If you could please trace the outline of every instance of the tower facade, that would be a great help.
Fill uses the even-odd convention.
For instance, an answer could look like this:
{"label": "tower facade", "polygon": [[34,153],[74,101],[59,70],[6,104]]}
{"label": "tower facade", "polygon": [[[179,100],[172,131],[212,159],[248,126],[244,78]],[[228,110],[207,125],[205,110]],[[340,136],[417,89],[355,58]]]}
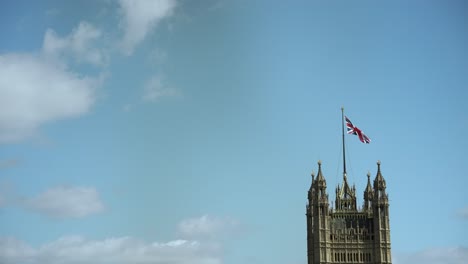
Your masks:
{"label": "tower facade", "polygon": [[357,208],[355,187],[348,184],[346,172],[343,176],[343,183],[335,188],[336,197],[334,207],[330,207],[329,198],[326,188],[326,181],[323,175],[320,161],[319,160],[317,176],[312,173],[312,183],[308,192],[308,202],[306,206],[307,228],[307,246],[308,264],[337,263],[358,263],[391,264],[391,254],[388,195],[386,191],[386,183],[381,173],[380,162],[377,162],[377,172],[372,186],[369,172],[367,176],[367,185],[364,191],[364,202],[362,208]]}

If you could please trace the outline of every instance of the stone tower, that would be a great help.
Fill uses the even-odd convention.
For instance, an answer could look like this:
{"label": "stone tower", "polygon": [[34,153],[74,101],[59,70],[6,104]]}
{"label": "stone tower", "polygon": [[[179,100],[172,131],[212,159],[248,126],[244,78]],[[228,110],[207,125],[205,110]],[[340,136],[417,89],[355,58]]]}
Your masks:
{"label": "stone tower", "polygon": [[367,175],[367,184],[364,194],[364,203],[361,209],[357,207],[355,186],[350,187],[348,183],[346,173],[343,174],[343,182],[335,190],[336,194],[335,207],[330,207],[328,195],[326,189],[326,181],[323,175],[320,161],[319,160],[317,176],[312,173],[312,183],[308,193],[308,203],[306,207],[307,227],[307,246],[308,264],[337,263],[358,263],[391,264],[391,256],[388,195],[386,191],[386,183],[381,173],[380,162],[377,162],[377,172],[372,186],[369,172]]}

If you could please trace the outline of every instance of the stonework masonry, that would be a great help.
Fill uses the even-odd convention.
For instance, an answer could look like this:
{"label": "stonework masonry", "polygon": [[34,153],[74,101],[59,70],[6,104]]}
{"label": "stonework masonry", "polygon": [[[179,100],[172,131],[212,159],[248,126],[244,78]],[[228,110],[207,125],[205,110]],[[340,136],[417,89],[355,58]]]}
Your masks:
{"label": "stonework masonry", "polygon": [[347,181],[346,172],[343,176],[343,182],[335,190],[336,194],[335,207],[330,207],[328,194],[326,188],[326,181],[322,173],[321,164],[319,160],[317,175],[312,174],[312,183],[308,193],[308,202],[306,206],[307,228],[307,246],[308,264],[337,263],[345,264],[354,263],[391,264],[391,251],[389,217],[389,203],[385,180],[380,172],[380,162],[377,162],[377,172],[372,186],[369,173],[367,184],[364,193],[364,203],[362,208],[357,208],[355,186],[350,187]]}

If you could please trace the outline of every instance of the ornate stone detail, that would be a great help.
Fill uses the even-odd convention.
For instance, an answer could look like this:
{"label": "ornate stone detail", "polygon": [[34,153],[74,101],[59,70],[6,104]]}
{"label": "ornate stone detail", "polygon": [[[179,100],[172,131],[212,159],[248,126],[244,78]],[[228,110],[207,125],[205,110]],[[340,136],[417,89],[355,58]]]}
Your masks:
{"label": "ornate stone detail", "polygon": [[357,209],[355,187],[349,187],[346,175],[343,175],[343,183],[336,188],[335,209],[329,207],[329,201],[326,189],[326,180],[322,173],[321,162],[318,163],[318,173],[316,179],[313,175],[312,185],[309,190],[308,203],[306,207],[307,225],[307,244],[308,264],[333,263],[362,263],[391,264],[391,254],[388,195],[386,191],[386,183],[381,173],[379,160],[377,164],[378,168],[372,187],[369,174],[366,188],[364,192],[364,204],[361,209]]}

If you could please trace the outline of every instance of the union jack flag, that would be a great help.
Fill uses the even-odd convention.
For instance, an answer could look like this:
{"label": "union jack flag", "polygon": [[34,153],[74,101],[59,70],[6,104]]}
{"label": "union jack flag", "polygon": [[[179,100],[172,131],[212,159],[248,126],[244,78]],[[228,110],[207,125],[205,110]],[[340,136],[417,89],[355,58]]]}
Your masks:
{"label": "union jack flag", "polygon": [[347,129],[347,133],[350,134],[357,135],[362,143],[364,143],[369,144],[371,141],[358,127],[354,126],[350,120],[345,116],[346,123]]}

